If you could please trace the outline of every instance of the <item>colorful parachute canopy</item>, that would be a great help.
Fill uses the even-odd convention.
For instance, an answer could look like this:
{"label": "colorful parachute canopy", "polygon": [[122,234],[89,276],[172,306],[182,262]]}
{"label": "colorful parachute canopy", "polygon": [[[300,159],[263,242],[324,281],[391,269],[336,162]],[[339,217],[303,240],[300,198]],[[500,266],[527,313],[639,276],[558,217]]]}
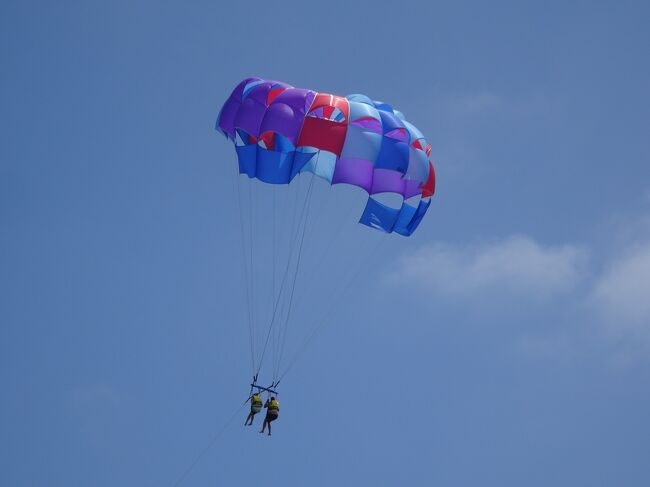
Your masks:
{"label": "colorful parachute canopy", "polygon": [[[435,187],[435,172],[429,157],[431,148],[420,131],[406,120],[401,113],[385,103],[372,100],[365,95],[355,94],[344,97],[293,87],[284,83],[248,77],[236,87],[222,108],[218,118],[216,128],[235,143],[241,173],[270,184],[289,184],[299,172],[311,172],[332,184],[345,183],[360,187],[370,195],[360,223],[389,233],[394,232],[407,237],[414,232],[428,209]],[[372,195],[386,192],[399,194],[404,198],[400,208],[392,208],[374,199]],[[404,201],[419,195],[421,199],[416,207]]]}

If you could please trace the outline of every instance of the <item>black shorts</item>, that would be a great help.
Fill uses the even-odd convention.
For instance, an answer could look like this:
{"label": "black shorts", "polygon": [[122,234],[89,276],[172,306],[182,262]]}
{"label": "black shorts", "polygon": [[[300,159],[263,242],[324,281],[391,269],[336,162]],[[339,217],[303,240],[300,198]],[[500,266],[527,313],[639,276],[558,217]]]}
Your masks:
{"label": "black shorts", "polygon": [[269,422],[271,422],[277,419],[279,415],[277,414],[273,414],[267,413],[266,417],[266,421]]}

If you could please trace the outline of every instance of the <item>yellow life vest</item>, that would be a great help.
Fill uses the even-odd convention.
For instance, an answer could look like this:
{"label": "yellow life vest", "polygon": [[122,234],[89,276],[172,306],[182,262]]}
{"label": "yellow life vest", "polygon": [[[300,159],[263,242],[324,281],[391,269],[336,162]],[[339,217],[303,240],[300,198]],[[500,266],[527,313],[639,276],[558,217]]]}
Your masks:
{"label": "yellow life vest", "polygon": [[255,394],[255,395],[252,396],[252,406],[257,406],[261,407],[263,403],[262,399],[260,395]]}
{"label": "yellow life vest", "polygon": [[274,401],[271,401],[268,407],[269,414],[270,413],[279,414],[279,402],[276,400],[272,400]]}

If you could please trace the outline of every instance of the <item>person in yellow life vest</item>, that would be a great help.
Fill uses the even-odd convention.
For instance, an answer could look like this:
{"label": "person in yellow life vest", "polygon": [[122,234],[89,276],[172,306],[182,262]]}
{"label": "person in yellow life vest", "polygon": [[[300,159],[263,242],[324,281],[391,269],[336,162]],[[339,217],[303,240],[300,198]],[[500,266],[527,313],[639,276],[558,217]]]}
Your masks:
{"label": "person in yellow life vest", "polygon": [[251,404],[251,409],[249,414],[246,420],[245,425],[252,425],[253,423],[254,416],[261,411],[263,402],[261,396],[258,392],[253,394],[250,398]]}
{"label": "person in yellow life vest", "polygon": [[279,403],[274,396],[269,399],[271,400],[267,400],[264,406],[267,410],[266,416],[263,425],[262,429],[259,433],[264,433],[266,427],[268,424],[268,435],[271,436],[271,422],[277,419],[279,415]]}

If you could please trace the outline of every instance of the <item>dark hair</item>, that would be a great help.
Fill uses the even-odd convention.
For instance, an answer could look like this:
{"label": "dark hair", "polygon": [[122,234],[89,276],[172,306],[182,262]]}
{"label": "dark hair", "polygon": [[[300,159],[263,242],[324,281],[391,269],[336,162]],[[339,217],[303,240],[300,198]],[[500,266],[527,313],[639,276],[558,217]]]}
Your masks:
{"label": "dark hair", "polygon": [[271,396],[271,400],[275,400],[275,397],[273,396]]}

